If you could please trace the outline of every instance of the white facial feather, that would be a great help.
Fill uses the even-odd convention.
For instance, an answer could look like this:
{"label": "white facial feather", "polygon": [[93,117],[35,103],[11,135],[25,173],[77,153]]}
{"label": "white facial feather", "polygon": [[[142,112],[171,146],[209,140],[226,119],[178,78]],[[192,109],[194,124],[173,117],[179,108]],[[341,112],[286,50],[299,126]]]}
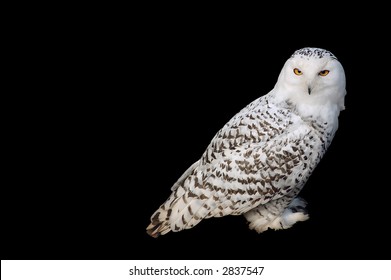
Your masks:
{"label": "white facial feather", "polygon": [[[324,50],[311,48],[307,48],[307,52],[318,52],[318,55],[303,55],[299,53],[293,55],[285,64],[280,74],[277,82],[273,91],[277,100],[292,102],[296,107],[300,114],[305,117],[310,116],[318,116],[326,120],[333,121],[329,119],[344,108],[344,98],[346,93],[345,86],[345,75],[344,70],[340,62],[330,53]],[[327,70],[328,74],[324,76],[320,75],[321,71]],[[300,75],[295,74],[294,69],[300,70]],[[322,51],[327,55],[321,55]]]}

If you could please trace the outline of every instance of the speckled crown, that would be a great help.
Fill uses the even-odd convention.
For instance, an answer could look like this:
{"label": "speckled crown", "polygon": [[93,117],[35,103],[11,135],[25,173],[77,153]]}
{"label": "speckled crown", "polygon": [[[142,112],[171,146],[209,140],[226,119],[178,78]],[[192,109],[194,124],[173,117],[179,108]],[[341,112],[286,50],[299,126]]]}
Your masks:
{"label": "speckled crown", "polygon": [[318,58],[329,57],[333,59],[337,59],[331,52],[324,49],[318,48],[312,48],[306,47],[308,48],[303,48],[295,51],[292,56],[293,59],[293,57],[308,58]]}

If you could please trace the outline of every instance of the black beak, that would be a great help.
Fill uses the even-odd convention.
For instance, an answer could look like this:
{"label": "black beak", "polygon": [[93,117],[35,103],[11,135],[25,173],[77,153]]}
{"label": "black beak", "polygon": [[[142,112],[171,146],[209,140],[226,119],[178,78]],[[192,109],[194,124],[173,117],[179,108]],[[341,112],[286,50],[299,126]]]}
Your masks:
{"label": "black beak", "polygon": [[311,92],[311,87],[308,87],[308,93],[310,96]]}

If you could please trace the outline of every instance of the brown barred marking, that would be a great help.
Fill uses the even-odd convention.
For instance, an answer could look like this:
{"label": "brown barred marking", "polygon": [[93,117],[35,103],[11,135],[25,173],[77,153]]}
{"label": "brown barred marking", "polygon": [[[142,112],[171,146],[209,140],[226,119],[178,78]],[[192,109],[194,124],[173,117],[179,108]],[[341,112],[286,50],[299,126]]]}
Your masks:
{"label": "brown barred marking", "polygon": [[190,191],[188,193],[188,197],[190,198],[199,197],[197,195]]}
{"label": "brown barred marking", "polygon": [[160,212],[158,212],[153,216],[152,216],[151,220],[153,225],[157,225],[159,222],[159,218]]}

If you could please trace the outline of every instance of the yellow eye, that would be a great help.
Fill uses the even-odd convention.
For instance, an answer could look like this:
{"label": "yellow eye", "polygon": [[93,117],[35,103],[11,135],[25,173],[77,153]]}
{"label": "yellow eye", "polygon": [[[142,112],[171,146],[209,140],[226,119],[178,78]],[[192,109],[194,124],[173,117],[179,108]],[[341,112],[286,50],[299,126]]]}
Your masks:
{"label": "yellow eye", "polygon": [[319,72],[320,77],[321,76],[325,76],[328,75],[330,71],[328,70],[323,70]]}
{"label": "yellow eye", "polygon": [[293,70],[296,75],[302,75],[303,74],[302,71],[297,68],[294,68]]}

